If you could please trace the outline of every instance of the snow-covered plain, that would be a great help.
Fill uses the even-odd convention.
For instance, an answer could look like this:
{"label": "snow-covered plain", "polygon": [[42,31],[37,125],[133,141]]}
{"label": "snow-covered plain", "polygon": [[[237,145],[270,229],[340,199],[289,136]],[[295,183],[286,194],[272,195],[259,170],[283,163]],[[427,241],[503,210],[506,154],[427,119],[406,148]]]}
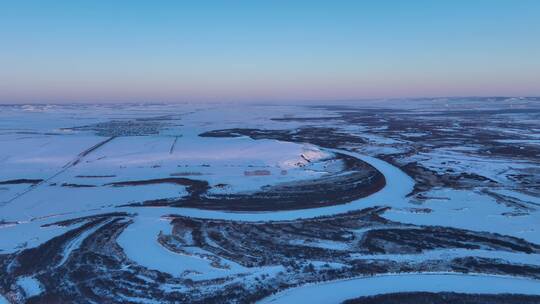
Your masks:
{"label": "snow-covered plain", "polygon": [[[129,261],[145,268],[172,275],[175,279],[159,285],[168,296],[180,291],[189,295],[194,289],[178,280],[203,283],[202,294],[217,295],[227,287],[238,283],[247,290],[257,290],[262,286],[276,289],[280,282],[299,286],[276,294],[262,301],[274,303],[308,302],[333,303],[360,296],[403,291],[540,294],[540,252],[501,251],[482,247],[420,250],[416,253],[391,254],[358,252],[340,242],[318,236],[303,242],[290,241],[290,246],[325,251],[346,252],[353,261],[389,261],[406,264],[439,262],[471,257],[533,268],[528,274],[501,276],[486,274],[414,273],[384,275],[318,283],[332,277],[302,274],[295,265],[275,264],[263,266],[249,266],[225,254],[227,249],[214,242],[210,248],[183,246],[183,254],[167,248],[157,241],[161,235],[176,235],[171,220],[176,216],[207,220],[237,221],[250,224],[292,222],[302,226],[308,220],[334,216],[371,207],[387,207],[382,214],[383,219],[410,225],[447,227],[514,237],[532,244],[540,244],[540,192],[537,187],[540,180],[538,145],[536,112],[504,111],[506,104],[473,103],[482,110],[499,111],[485,119],[486,126],[464,126],[469,122],[462,112],[463,101],[416,101],[405,105],[385,104],[387,112],[377,112],[383,105],[379,103],[338,107],[211,105],[182,104],[176,105],[37,105],[0,107],[0,259],[19,254],[84,226],[85,221],[67,225],[50,223],[117,212],[128,214],[120,223],[127,223],[115,240]],[[143,207],[135,204],[151,201],[169,201],[188,196],[193,191],[184,179],[208,182],[208,194],[248,194],[273,185],[315,180],[340,171],[342,165],[327,161],[340,152],[369,164],[385,176],[386,183],[382,189],[365,197],[341,204],[299,210],[238,212],[167,206]],[[6,273],[12,287],[0,286],[0,303],[46,294],[51,291],[33,274],[11,276]],[[84,246],[85,240],[116,220],[111,217],[78,234],[62,247],[55,267],[61,267]],[[236,128],[276,131],[266,138],[254,139],[247,135],[232,137],[200,137],[203,132]],[[350,271],[351,265],[306,257],[300,267],[311,265],[319,272]],[[116,299],[146,302],[156,301],[141,294],[121,294]],[[310,134],[311,130],[321,130],[321,136],[336,144],[327,144]],[[360,241],[373,227],[356,231]],[[295,132],[294,140],[280,137],[284,132]],[[536,105],[521,101],[522,105],[536,109]],[[468,133],[481,132],[481,140]]]}

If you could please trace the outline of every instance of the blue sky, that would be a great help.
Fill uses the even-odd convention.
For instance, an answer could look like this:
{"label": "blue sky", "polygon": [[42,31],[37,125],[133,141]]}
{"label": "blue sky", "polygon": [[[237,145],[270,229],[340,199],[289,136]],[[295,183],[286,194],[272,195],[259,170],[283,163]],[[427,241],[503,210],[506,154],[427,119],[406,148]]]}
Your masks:
{"label": "blue sky", "polygon": [[364,1],[55,1],[0,1],[0,103],[32,102],[217,101],[278,101],[327,100],[396,97],[495,95],[540,95],[540,1],[528,0]]}

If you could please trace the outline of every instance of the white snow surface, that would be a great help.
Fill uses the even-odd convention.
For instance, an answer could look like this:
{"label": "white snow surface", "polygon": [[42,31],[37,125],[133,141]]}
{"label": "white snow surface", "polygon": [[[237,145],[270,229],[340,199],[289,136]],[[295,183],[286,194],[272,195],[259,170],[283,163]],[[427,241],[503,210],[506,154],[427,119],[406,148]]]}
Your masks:
{"label": "white snow surface", "polygon": [[160,232],[170,235],[172,227],[169,222],[159,217],[146,215],[142,214],[137,216],[134,223],[127,227],[119,237],[118,242],[130,259],[145,267],[157,270],[179,276],[185,272],[191,271],[195,273],[193,277],[199,279],[224,276],[240,272],[247,272],[246,268],[236,263],[229,261],[225,262],[230,269],[215,268],[211,266],[211,261],[195,256],[180,254],[171,251],[160,245],[157,240]]}
{"label": "white snow surface", "polygon": [[30,297],[38,295],[42,293],[42,288],[40,283],[36,278],[32,277],[24,276],[25,277],[20,277],[17,279],[17,283],[24,291],[28,297]]}
{"label": "white snow surface", "polygon": [[[337,214],[373,206],[392,206],[383,216],[391,220],[419,225],[437,225],[492,232],[519,237],[540,244],[540,213],[535,211],[519,216],[507,215],[512,209],[496,202],[492,197],[475,190],[434,189],[426,194],[429,198],[419,207],[432,209],[430,213],[412,212],[411,199],[405,196],[413,189],[414,181],[396,166],[365,154],[375,155],[397,153],[407,141],[384,137],[361,125],[342,126],[343,130],[367,139],[370,143],[351,152],[272,140],[253,140],[247,137],[227,138],[202,138],[197,135],[210,130],[233,128],[290,129],[305,126],[301,121],[271,121],[268,117],[305,117],[328,116],[317,126],[335,126],[335,118],[323,110],[312,109],[304,115],[305,108],[286,106],[260,107],[193,105],[107,105],[71,106],[37,105],[0,107],[0,181],[23,178],[47,180],[35,186],[24,184],[0,185],[0,255],[36,246],[73,228],[56,226],[40,227],[46,223],[107,212],[124,211],[136,214],[133,224],[129,225],[119,237],[118,242],[130,259],[146,267],[179,276],[187,271],[193,280],[215,278],[237,273],[270,273],[280,271],[282,266],[247,268],[230,261],[222,260],[228,269],[214,268],[210,262],[195,255],[182,255],[167,250],[156,241],[159,233],[170,233],[172,227],[165,216],[172,215],[240,221],[283,221]],[[347,204],[303,210],[271,212],[232,212],[166,207],[147,208],[118,207],[119,205],[148,200],[175,198],[187,194],[184,186],[173,184],[158,184],[124,187],[104,186],[113,182],[185,176],[194,179],[207,180],[211,185],[226,184],[222,189],[211,189],[217,192],[239,192],[252,191],[269,184],[315,178],[333,169],[320,165],[335,152],[351,155],[369,163],[385,175],[387,185],[378,192]],[[503,277],[436,273],[379,276],[301,286],[264,299],[263,303],[333,303],[359,296],[402,291],[446,291],[480,293],[511,292],[529,294],[540,294],[540,281]],[[468,153],[476,147],[456,147],[417,154],[415,159],[434,171],[443,172],[443,162],[455,162],[456,171],[473,172],[503,183],[502,171],[527,168],[527,163],[473,157]],[[82,132],[71,131],[63,128],[110,121],[147,117],[149,112],[153,116],[174,114],[181,118],[178,125],[167,126],[156,136],[119,137],[80,159],[81,152],[106,139],[90,131]],[[403,261],[475,256],[504,259],[516,263],[540,264],[539,254],[508,253],[479,250],[435,250],[416,255],[357,255],[358,259],[384,258]],[[20,277],[17,282],[29,296],[41,293],[40,281],[32,277]],[[538,197],[507,189],[495,189],[494,192],[534,204],[540,203]],[[338,249],[346,249],[337,244],[327,242],[310,245]],[[81,244],[78,237],[65,250],[65,256]],[[96,186],[77,188],[60,186],[64,183]],[[264,175],[248,175],[246,171],[265,170]],[[413,138],[424,134],[408,132],[405,136]],[[517,141],[509,139],[500,142],[522,144]],[[0,295],[0,303],[8,301]],[[200,248],[190,248],[193,254]],[[526,144],[539,144],[531,140]]]}
{"label": "white snow surface", "polygon": [[468,293],[487,294],[514,293],[536,295],[540,295],[540,281],[513,277],[479,275],[445,274],[433,273],[435,274],[403,274],[374,276],[306,285],[286,290],[266,298],[259,302],[276,304],[283,303],[303,303],[322,304],[339,303],[349,299],[364,296],[370,296],[380,294],[402,292],[417,292],[421,291],[432,292],[447,292]]}
{"label": "white snow surface", "polygon": [[338,214],[374,206],[388,205],[398,207],[403,207],[408,206],[406,196],[413,188],[414,182],[410,177],[396,167],[382,160],[352,152],[333,149],[328,149],[329,151],[341,153],[356,157],[370,164],[382,173],[383,173],[386,179],[386,184],[384,188],[373,194],[348,203],[332,206],[299,210],[267,212],[230,212],[224,211],[204,210],[192,208],[175,208],[167,207],[145,208],[129,208],[133,211],[166,215],[170,214],[186,216],[197,218],[205,218],[229,220],[242,221],[279,221],[318,217],[328,215]]}
{"label": "white snow surface", "polygon": [[385,218],[395,221],[420,225],[429,225],[446,226],[477,231],[487,231],[522,238],[535,243],[540,243],[540,234],[538,230],[538,223],[540,223],[540,212],[534,210],[528,214],[517,216],[508,215],[505,213],[512,210],[507,207],[497,203],[493,198],[485,194],[469,190],[435,189],[426,194],[430,198],[423,203],[422,207],[430,208],[432,211],[428,213],[411,213],[408,208],[399,208],[398,206],[384,213]]}

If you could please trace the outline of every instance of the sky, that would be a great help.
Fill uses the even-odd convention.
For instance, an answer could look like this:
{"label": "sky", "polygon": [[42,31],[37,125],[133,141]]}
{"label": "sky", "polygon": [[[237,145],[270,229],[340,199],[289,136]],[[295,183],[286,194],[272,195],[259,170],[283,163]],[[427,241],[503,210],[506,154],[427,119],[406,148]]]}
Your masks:
{"label": "sky", "polygon": [[0,0],[0,103],[83,102],[171,102],[348,100],[378,98],[462,96],[540,96],[540,0],[431,0],[279,1],[204,1],[100,1],[50,1]]}

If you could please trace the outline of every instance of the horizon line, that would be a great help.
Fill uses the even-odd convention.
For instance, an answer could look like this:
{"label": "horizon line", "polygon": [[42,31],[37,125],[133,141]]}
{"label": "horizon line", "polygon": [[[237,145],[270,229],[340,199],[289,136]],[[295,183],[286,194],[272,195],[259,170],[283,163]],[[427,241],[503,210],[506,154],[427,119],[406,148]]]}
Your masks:
{"label": "horizon line", "polygon": [[531,99],[540,99],[540,94],[536,95],[523,96],[517,95],[465,95],[443,96],[421,96],[413,97],[361,98],[339,99],[313,99],[281,100],[271,100],[249,101],[244,100],[200,101],[129,101],[74,101],[36,102],[10,102],[0,101],[0,106],[21,105],[67,105],[86,104],[91,105],[114,104],[192,104],[196,103],[205,104],[231,104],[235,103],[254,104],[275,104],[296,103],[300,103],[304,104],[308,103],[339,102],[358,102],[375,101],[379,102],[384,101],[428,100],[445,99],[474,99],[472,98],[488,99],[492,98],[497,99],[520,99],[524,100]]}

